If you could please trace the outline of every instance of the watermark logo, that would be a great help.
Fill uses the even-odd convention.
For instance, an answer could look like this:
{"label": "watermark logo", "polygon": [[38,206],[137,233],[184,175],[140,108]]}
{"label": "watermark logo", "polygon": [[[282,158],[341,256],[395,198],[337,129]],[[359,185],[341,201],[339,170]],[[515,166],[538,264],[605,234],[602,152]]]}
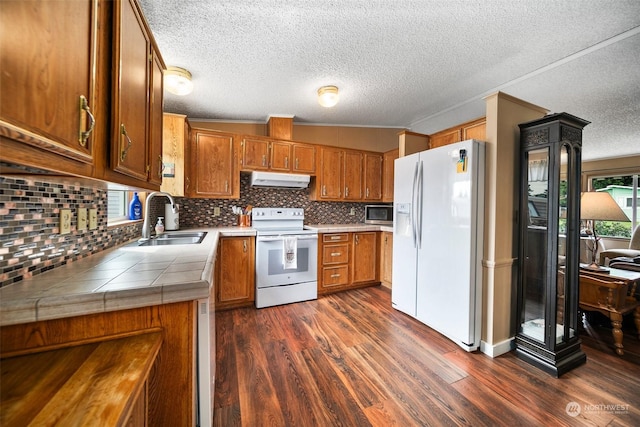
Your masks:
{"label": "watermark logo", "polygon": [[566,404],[565,410],[568,415],[572,417],[576,417],[582,413],[606,413],[618,415],[628,414],[630,405],[622,403],[604,404],[606,403],[596,404],[589,404],[581,405],[578,403],[573,401]]}
{"label": "watermark logo", "polygon": [[581,406],[579,403],[575,402],[572,401],[567,404],[565,410],[568,415],[572,417],[574,417],[578,416],[581,412]]}

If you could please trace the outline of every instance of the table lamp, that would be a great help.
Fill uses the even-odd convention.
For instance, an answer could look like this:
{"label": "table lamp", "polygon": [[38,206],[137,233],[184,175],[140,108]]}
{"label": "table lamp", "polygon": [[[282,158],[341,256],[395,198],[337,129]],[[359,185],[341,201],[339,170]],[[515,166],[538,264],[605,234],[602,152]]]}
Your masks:
{"label": "table lamp", "polygon": [[622,221],[626,222],[630,220],[614,200],[608,192],[593,192],[583,192],[581,195],[581,206],[580,204],[581,213],[580,218],[587,221],[587,234],[591,235],[593,243],[592,258],[591,264],[586,268],[590,270],[599,271],[603,270],[598,264],[596,255],[597,255],[598,244],[599,238],[596,233],[595,228],[595,221],[599,220],[610,221]]}

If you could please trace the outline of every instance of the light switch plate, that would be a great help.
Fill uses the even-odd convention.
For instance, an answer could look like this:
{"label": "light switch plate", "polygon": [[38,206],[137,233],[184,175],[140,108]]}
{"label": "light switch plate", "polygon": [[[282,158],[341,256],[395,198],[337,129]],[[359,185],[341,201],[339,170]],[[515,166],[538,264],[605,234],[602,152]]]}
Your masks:
{"label": "light switch plate", "polygon": [[97,228],[98,221],[97,216],[97,208],[93,208],[89,209],[89,229],[92,230],[98,229]]}
{"label": "light switch plate", "polygon": [[87,229],[87,208],[78,208],[77,214],[77,218],[78,222],[77,228],[80,232]]}
{"label": "light switch plate", "polygon": [[220,207],[214,207],[213,214],[214,217],[216,217],[220,216],[221,210],[220,212]]}
{"label": "light switch plate", "polygon": [[61,209],[60,212],[60,230],[59,234],[66,234],[70,233],[71,229],[71,219],[72,215],[70,209]]}

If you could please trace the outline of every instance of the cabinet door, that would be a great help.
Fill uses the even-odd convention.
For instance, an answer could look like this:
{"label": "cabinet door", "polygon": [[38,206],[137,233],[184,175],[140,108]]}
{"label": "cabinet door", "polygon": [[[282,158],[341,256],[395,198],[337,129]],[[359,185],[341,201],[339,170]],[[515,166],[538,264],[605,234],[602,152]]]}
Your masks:
{"label": "cabinet door", "polygon": [[462,130],[462,140],[475,139],[483,141],[487,140],[486,139],[486,120],[487,119],[483,118],[463,125]]}
{"label": "cabinet door", "polygon": [[216,308],[224,308],[230,306],[249,305],[255,300],[254,275],[254,238],[248,237],[224,237],[219,239],[219,249],[218,260],[219,264],[218,275],[218,279],[216,282]]}
{"label": "cabinet door", "polygon": [[383,173],[382,168],[383,162],[382,155],[369,153],[364,154],[364,200],[375,200],[380,201],[382,198],[382,183]]}
{"label": "cabinet door", "polygon": [[241,145],[242,145],[242,153],[241,162],[243,170],[269,170],[269,140],[264,140],[247,138],[243,138]]}
{"label": "cabinet door", "polygon": [[162,155],[163,151],[163,71],[164,67],[158,54],[152,49],[151,79],[150,120],[149,161],[149,174],[148,179],[151,184],[162,185],[163,159]]}
{"label": "cabinet door", "polygon": [[347,151],[344,154],[344,166],[343,170],[344,176],[344,200],[361,200],[363,195],[362,193],[363,183],[363,166],[362,168],[363,157],[362,153]]}
{"label": "cabinet door", "polygon": [[393,233],[389,232],[382,232],[381,251],[381,281],[387,285],[391,285],[392,279],[392,265],[393,243]]}
{"label": "cabinet door", "polygon": [[321,162],[319,174],[320,174],[320,186],[319,190],[320,194],[319,199],[325,199],[332,200],[340,199],[341,195],[342,181],[342,158],[343,150],[324,147],[321,150]]}
{"label": "cabinet door", "polygon": [[188,189],[190,197],[213,198],[239,198],[239,178],[235,168],[234,138],[232,134],[198,131],[194,134],[194,140],[190,149],[191,161]]}
{"label": "cabinet door", "polygon": [[173,169],[173,177],[163,177],[161,190],[169,193],[175,196],[184,197],[185,193],[185,161],[186,158],[185,151],[185,141],[188,141],[188,132],[184,131],[187,126],[186,117],[187,116],[169,113],[163,113],[163,132],[162,145],[163,153],[162,155],[165,166],[170,164]]}
{"label": "cabinet door", "polygon": [[271,141],[271,147],[270,168],[272,171],[285,172],[291,172],[291,144],[287,142],[279,141]]}
{"label": "cabinet door", "polygon": [[112,136],[112,166],[114,170],[142,181],[147,181],[148,147],[148,102],[150,67],[150,42],[145,30],[142,19],[133,0],[123,0],[115,3],[116,11],[116,21],[121,25],[116,25],[116,39],[114,57],[114,69],[115,103],[114,126]]}
{"label": "cabinet door", "polygon": [[450,144],[461,141],[461,133],[459,128],[456,129],[443,131],[430,136],[429,141],[429,148],[434,148]]}
{"label": "cabinet door", "polygon": [[297,144],[293,144],[292,150],[294,151],[292,155],[294,160],[292,171],[302,173],[315,174],[316,170],[316,147],[311,145]]}
{"label": "cabinet door", "polygon": [[[91,176],[94,157],[95,136],[89,132],[93,127],[93,115],[97,106],[97,90],[93,72],[97,68],[98,30],[97,20],[98,0],[90,0],[67,2],[2,0],[0,4],[0,51],[1,55],[0,78],[0,135],[10,138],[0,151],[0,158],[16,163],[63,172],[67,166],[72,174],[81,172],[86,176]],[[95,117],[105,123],[106,117]]]}
{"label": "cabinet door", "polygon": [[395,159],[397,159],[399,155],[399,151],[400,150],[397,149],[384,153],[383,160],[383,189],[382,202],[394,202],[394,171]]}
{"label": "cabinet door", "polygon": [[377,232],[362,232],[360,233],[354,233],[353,237],[352,280],[352,284],[357,284],[376,281],[378,277],[377,242]]}

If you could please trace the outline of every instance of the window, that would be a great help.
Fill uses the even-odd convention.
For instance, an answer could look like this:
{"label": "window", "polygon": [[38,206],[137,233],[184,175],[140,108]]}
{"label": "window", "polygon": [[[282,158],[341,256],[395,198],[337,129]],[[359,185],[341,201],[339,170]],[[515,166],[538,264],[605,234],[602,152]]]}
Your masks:
{"label": "window", "polygon": [[605,191],[611,194],[612,197],[618,204],[629,219],[629,222],[596,221],[596,233],[603,236],[615,237],[630,238],[632,230],[638,225],[638,207],[640,200],[640,191],[638,187],[638,174],[626,175],[595,177],[590,179],[590,187],[597,191]]}
{"label": "window", "polygon": [[128,220],[128,207],[130,199],[130,194],[128,191],[118,190],[108,190],[108,223],[120,221]]}

